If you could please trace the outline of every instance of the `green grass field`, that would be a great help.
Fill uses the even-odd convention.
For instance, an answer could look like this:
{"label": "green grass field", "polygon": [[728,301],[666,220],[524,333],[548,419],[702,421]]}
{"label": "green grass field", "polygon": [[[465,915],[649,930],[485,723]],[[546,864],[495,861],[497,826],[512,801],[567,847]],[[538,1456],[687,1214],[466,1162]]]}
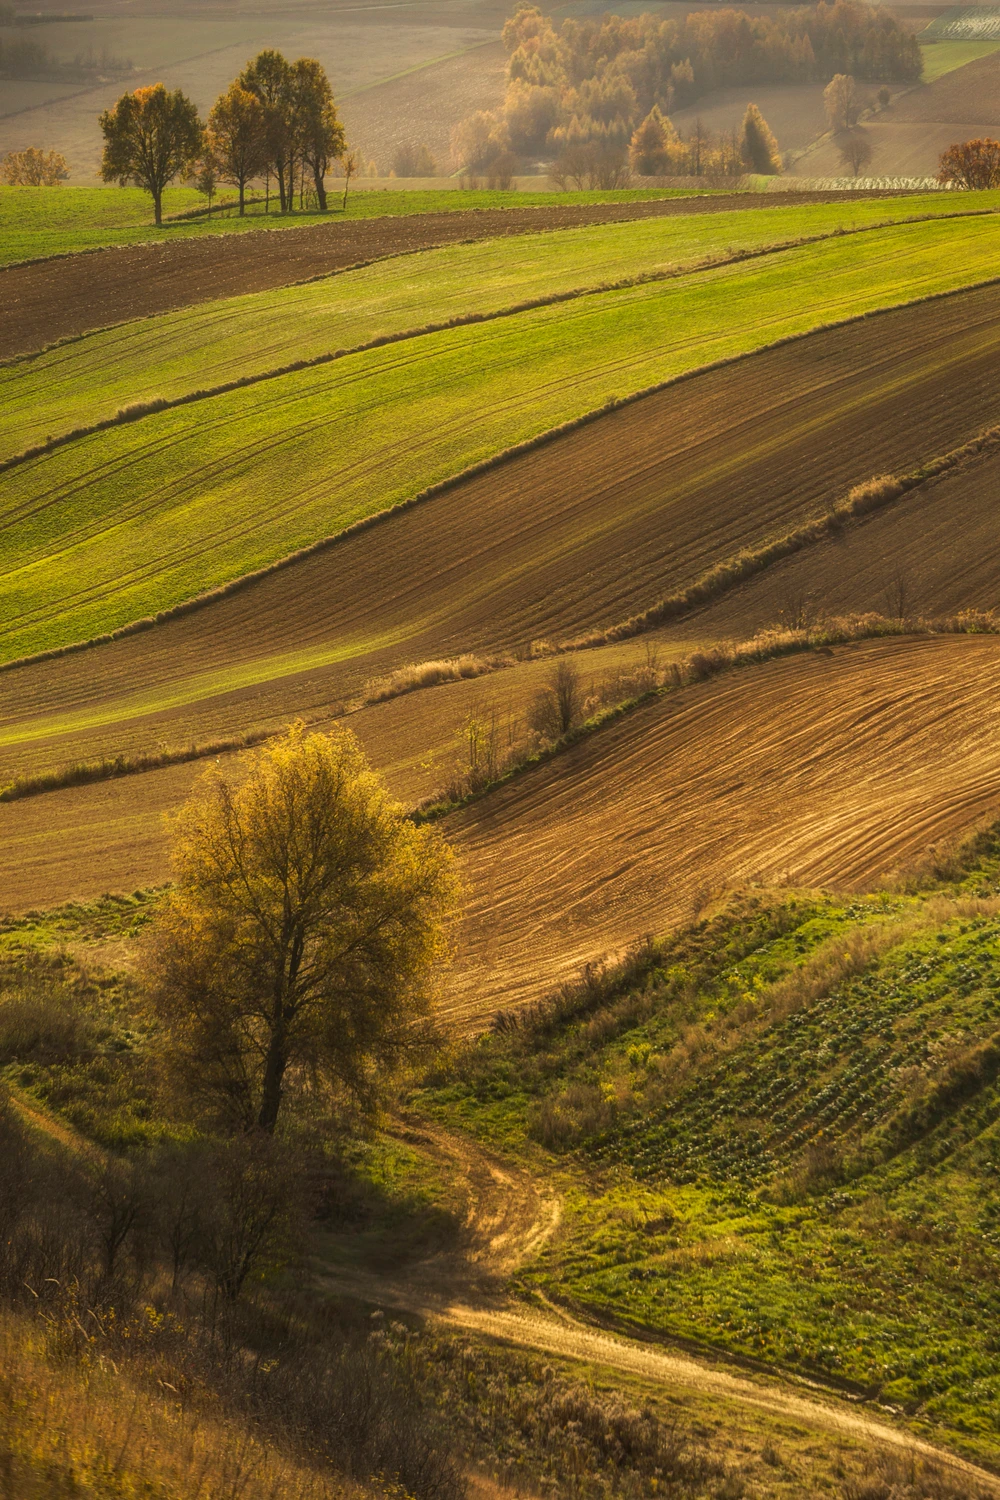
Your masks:
{"label": "green grass field", "polygon": [[[0,436],[0,458],[21,451],[52,436],[111,417],[127,404],[177,396],[455,317],[489,313],[537,298],[697,263],[707,258],[926,214],[955,213],[955,203],[942,194],[897,200],[868,200],[614,224],[460,245],[399,258],[304,285],[196,306],[90,335],[31,359],[0,368],[0,403],[9,419]],[[972,211],[1000,204],[1000,193],[978,194],[968,203]]]}
{"label": "green grass field", "polygon": [[[527,207],[554,204],[638,201],[688,195],[674,190],[625,190],[609,192],[541,193],[449,190],[433,191],[360,191],[350,194],[345,214],[334,182],[328,214],[297,212],[285,217],[256,208],[243,219],[219,211],[210,219],[166,223],[158,230],[152,223],[152,199],[140,189],[108,187],[0,188],[0,265],[108,246],[155,242],[200,235],[265,230],[279,230],[351,219],[514,206]],[[204,197],[194,189],[174,187],[164,193],[164,215],[171,215],[206,206]]]}
{"label": "green grass field", "polygon": [[98,634],[245,573],[515,444],[635,391],[720,358],[736,356],[832,321],[967,285],[995,274],[995,225],[987,217],[899,226],[620,292],[602,293],[506,319],[442,332],[360,354],[96,434],[17,467],[0,479],[5,526],[0,544],[2,648],[6,658]]}
{"label": "green grass field", "polygon": [[653,949],[620,982],[586,990],[522,1029],[486,1037],[458,1061],[452,1080],[422,1095],[420,1107],[528,1161],[536,1175],[550,1174],[565,1194],[564,1233],[521,1278],[522,1291],[544,1293],[633,1327],[683,1338],[841,1384],[907,1416],[918,1429],[995,1464],[1000,1452],[1000,1291],[1000,1134],[999,842],[995,836],[975,867],[959,886],[919,897],[752,896]]}
{"label": "green grass field", "polygon": [[923,58],[923,82],[929,84],[944,75],[992,53],[1000,48],[1000,39],[990,41],[945,41],[921,45],[921,54]]}

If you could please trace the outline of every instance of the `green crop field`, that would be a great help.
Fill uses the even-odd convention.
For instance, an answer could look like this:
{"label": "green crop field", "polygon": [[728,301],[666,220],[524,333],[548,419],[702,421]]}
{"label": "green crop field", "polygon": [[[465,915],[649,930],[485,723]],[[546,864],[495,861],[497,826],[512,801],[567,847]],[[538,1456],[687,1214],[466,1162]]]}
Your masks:
{"label": "green crop field", "polygon": [[680,1337],[863,1390],[940,1438],[996,1464],[1000,1413],[1000,1202],[997,1198],[1000,920],[996,917],[1000,843],[993,841],[961,885],[929,897],[751,897],[652,950],[622,981],[564,1000],[547,1019],[483,1039],[458,1061],[451,1081],[419,1096],[419,1107],[529,1161],[534,1174],[553,1173],[567,1204],[563,1236],[521,1277],[521,1291],[544,1293],[657,1334]]}
{"label": "green crop field", "polygon": [[[940,194],[896,200],[867,200],[612,224],[454,246],[385,262],[304,285],[196,306],[90,335],[36,357],[0,368],[0,403],[10,419],[0,436],[1,458],[60,434],[110,417],[129,404],[177,396],[460,316],[491,313],[530,300],[684,266],[712,257],[924,215],[956,212],[954,201]],[[1000,205],[1000,193],[983,193],[969,201],[971,212]]]}
{"label": "green crop field", "polygon": [[[152,203],[148,194],[137,188],[59,186],[54,188],[0,188],[0,265],[108,246],[167,241],[197,235],[283,229],[389,215],[555,204],[640,201],[691,195],[674,190],[626,190],[606,192],[539,193],[474,190],[407,191],[403,190],[360,191],[350,194],[346,214],[334,188],[328,214],[296,212],[286,217],[254,207],[245,218],[217,210],[212,218],[166,223],[158,230],[152,223]],[[164,215],[177,214],[205,206],[205,199],[196,189],[170,188],[164,194]]]}
{"label": "green crop field", "polygon": [[100,633],[231,579],[375,512],[508,447],[624,396],[717,359],[739,355],[828,322],[974,283],[996,274],[995,225],[986,217],[897,226],[635,288],[602,293],[493,322],[454,329],[355,355],[86,437],[12,469],[0,479],[3,651],[6,658]]}
{"label": "green crop field", "polygon": [[923,82],[929,84],[944,75],[992,53],[1000,48],[1000,38],[994,40],[980,41],[944,41],[921,45],[921,53],[923,60]]}

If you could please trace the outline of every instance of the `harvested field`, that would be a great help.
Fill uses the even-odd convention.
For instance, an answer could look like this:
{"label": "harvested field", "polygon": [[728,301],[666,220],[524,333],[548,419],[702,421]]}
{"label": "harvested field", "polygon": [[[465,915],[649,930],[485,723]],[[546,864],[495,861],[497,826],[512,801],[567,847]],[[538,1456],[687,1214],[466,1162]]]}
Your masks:
{"label": "harvested field", "polygon": [[426,144],[437,164],[439,173],[451,172],[450,135],[456,123],[476,111],[500,108],[506,88],[506,51],[499,42],[491,42],[377,85],[348,95],[341,104],[340,112],[352,146],[365,163],[374,158],[381,175],[388,176],[396,152],[401,146]]}
{"label": "harvested field", "polygon": [[212,739],[328,707],[359,692],[368,679],[408,663],[473,650],[485,653],[523,649],[538,636],[558,639],[616,622],[697,577],[710,565],[816,515],[876,471],[904,472],[962,443],[998,419],[992,384],[1000,338],[1000,289],[989,287],[829,331],[668,389],[438,496],[431,501],[192,614],[96,649],[0,674],[4,776],[126,750]]}
{"label": "harvested field", "polygon": [[[489,237],[661,216],[774,206],[763,194],[711,194],[636,201],[612,201],[464,212],[461,197],[455,193],[455,208],[446,212],[396,215],[268,230],[206,236],[105,249],[31,265],[14,265],[0,270],[0,286],[5,314],[0,330],[0,359],[92,329],[210,300],[279,287],[386,256]],[[790,201],[804,203],[840,201],[845,194],[801,194]]]}
{"label": "harvested field", "polygon": [[[860,642],[745,669],[647,705],[444,823],[460,854],[470,895],[459,964],[442,1003],[442,1015],[459,1026],[480,1026],[494,1009],[530,1000],[590,962],[687,917],[697,897],[751,881],[862,888],[939,841],[962,834],[1000,799],[1000,641],[990,636]],[[0,806],[6,900],[12,909],[156,882],[167,876],[161,809],[183,798],[198,768],[181,767]],[[368,743],[378,762],[378,735]]]}
{"label": "harvested field", "polygon": [[507,450],[652,386],[722,359],[731,359],[831,321],[950,291],[996,273],[995,232],[990,216],[899,225],[865,233],[863,258],[851,235],[671,280],[600,293],[491,322],[455,328],[358,354],[84,436],[11,469],[3,477],[3,647],[8,659],[94,637],[226,583],[370,517]]}

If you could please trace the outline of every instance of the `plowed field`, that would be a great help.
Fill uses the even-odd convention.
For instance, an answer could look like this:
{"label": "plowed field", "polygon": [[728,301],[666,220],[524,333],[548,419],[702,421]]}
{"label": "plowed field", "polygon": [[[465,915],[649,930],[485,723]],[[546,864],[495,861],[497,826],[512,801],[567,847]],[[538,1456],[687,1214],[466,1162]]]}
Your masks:
{"label": "plowed field", "polygon": [[[303,228],[221,235],[123,247],[6,268],[0,272],[4,317],[0,326],[0,359],[85,331],[204,301],[277,287],[374,259],[467,240],[573,226],[678,214],[774,206],[764,194],[689,196],[649,201],[462,212],[456,198],[456,211],[352,220]],[[818,195],[802,193],[791,201],[816,202]],[[819,201],[838,201],[842,194],[824,194]]]}
{"label": "plowed field", "polygon": [[[993,637],[951,637],[862,643],[748,668],[649,705],[444,823],[459,850],[470,896],[458,968],[449,981],[441,1012],[455,1026],[479,1025],[493,1009],[531,999],[589,962],[688,916],[695,896],[751,881],[862,887],[937,841],[962,833],[1000,800],[1000,640]],[[151,883],[168,875],[161,809],[184,796],[194,771],[187,766],[0,806],[5,901],[12,909]],[[378,762],[377,735],[368,744]]]}
{"label": "plowed field", "polygon": [[588,962],[687,916],[696,893],[751,881],[858,888],[922,853],[929,845],[965,831],[1000,801],[1000,639],[954,637],[857,644],[739,672],[643,709],[446,823],[458,845],[471,892],[459,969],[452,979],[443,1012],[456,1024],[475,1025],[497,1007],[532,999]]}
{"label": "plowed field", "polygon": [[167,411],[76,440],[3,474],[2,644],[7,659],[100,634],[252,571],[372,515],[509,448],[664,380],[845,318],[956,289],[996,273],[995,227],[988,216],[891,226],[858,237],[848,236],[678,278],[596,294],[494,321],[429,334]]}
{"label": "plowed field", "polygon": [[707,638],[733,635],[742,639],[780,618],[795,623],[819,616],[875,611],[892,616],[906,614],[932,617],[957,613],[965,609],[1000,610],[1000,530],[997,525],[997,491],[1000,480],[1000,458],[994,449],[909,495],[890,508],[778,564],[689,618],[684,628]]}
{"label": "plowed field", "polygon": [[[403,664],[466,650],[510,650],[544,635],[558,639],[616,621],[690,581],[714,563],[825,509],[853,485],[880,471],[905,472],[959,444],[998,419],[997,360],[1000,337],[1000,288],[987,288],[830,331],[671,388],[466,483],[347,542],[189,616],[97,649],[0,674],[0,757],[6,774],[127,749],[208,738],[325,707],[358,691],[367,679]],[[974,561],[958,528],[952,554],[956,576]]]}

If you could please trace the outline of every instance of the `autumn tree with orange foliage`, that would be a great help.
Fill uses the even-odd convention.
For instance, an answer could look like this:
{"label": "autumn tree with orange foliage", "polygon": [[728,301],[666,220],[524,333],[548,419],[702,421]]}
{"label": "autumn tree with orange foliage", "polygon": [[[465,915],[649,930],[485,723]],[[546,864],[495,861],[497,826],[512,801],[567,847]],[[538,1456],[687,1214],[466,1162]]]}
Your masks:
{"label": "autumn tree with orange foliage", "polygon": [[961,143],[953,144],[941,156],[939,164],[938,181],[945,183],[955,183],[968,190],[982,190],[1000,186],[1000,142],[991,138],[977,138]]}
{"label": "autumn tree with orange foliage", "polygon": [[155,225],[162,224],[162,195],[166,186],[178,176],[188,171],[199,158],[203,145],[203,129],[195,106],[179,89],[169,93],[161,82],[122,95],[112,110],[102,113],[99,122],[105,141],[101,170],[104,182],[131,183],[146,189],[153,197]]}

